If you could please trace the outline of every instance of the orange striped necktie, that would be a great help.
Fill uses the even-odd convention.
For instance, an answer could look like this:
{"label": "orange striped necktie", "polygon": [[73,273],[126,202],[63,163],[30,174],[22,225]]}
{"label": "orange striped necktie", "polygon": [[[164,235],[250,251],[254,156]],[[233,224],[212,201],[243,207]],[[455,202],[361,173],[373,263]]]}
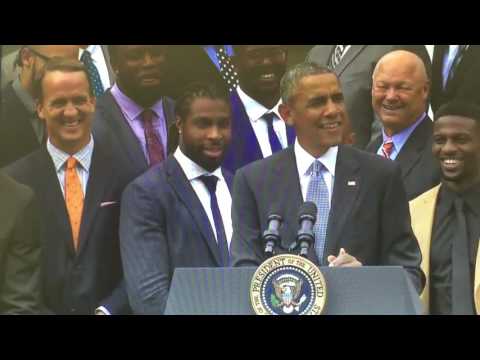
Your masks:
{"label": "orange striped necktie", "polygon": [[77,160],[70,156],[67,161],[67,167],[65,177],[65,197],[66,205],[70,221],[74,246],[76,252],[78,250],[79,234],[83,210],[84,196],[80,180],[76,170],[77,164]]}

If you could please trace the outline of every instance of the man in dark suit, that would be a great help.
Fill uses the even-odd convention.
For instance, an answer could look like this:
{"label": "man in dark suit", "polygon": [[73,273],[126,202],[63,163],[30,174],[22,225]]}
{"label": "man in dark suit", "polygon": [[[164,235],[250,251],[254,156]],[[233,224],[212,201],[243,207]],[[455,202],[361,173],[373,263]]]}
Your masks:
{"label": "man in dark suit", "polygon": [[293,128],[286,125],[279,115],[278,108],[281,102],[280,95],[280,81],[286,70],[287,60],[287,49],[281,45],[234,45],[235,55],[232,59],[238,72],[240,84],[230,97],[232,106],[232,132],[233,136],[231,145],[227,153],[223,166],[233,173],[238,169],[252,162],[269,156],[294,143],[295,133]]}
{"label": "man in dark suit", "polygon": [[177,267],[228,267],[230,262],[229,245],[232,231],[230,211],[231,199],[230,190],[232,176],[220,167],[231,136],[231,112],[226,92],[216,90],[209,85],[193,84],[177,102],[177,124],[180,136],[179,148],[164,163],[154,167],[131,183],[125,190],[122,201],[120,228],[121,252],[130,303],[135,314],[163,314],[173,273]]}
{"label": "man in dark suit", "polygon": [[33,94],[34,83],[38,78],[40,72],[47,60],[53,57],[62,57],[75,59],[78,55],[78,48],[73,45],[26,45],[19,52],[19,60],[21,68],[19,76],[7,85],[2,91],[2,117],[0,121],[0,168],[5,166],[27,155],[40,147],[46,136],[44,125],[38,118],[36,114],[35,101]]}
{"label": "man in dark suit", "polygon": [[307,61],[311,61],[323,66],[328,66],[334,69],[339,78],[344,91],[345,101],[347,111],[351,118],[353,129],[356,136],[356,147],[363,149],[368,145],[371,140],[380,134],[380,125],[374,114],[371,104],[371,84],[372,74],[377,62],[382,56],[391,51],[403,49],[414,52],[423,59],[427,67],[427,72],[430,71],[431,62],[427,51],[424,45],[316,45],[309,53],[307,57]]}
{"label": "man in dark suit", "polygon": [[233,231],[231,252],[234,266],[256,266],[266,259],[260,234],[267,228],[267,219],[272,208],[282,212],[283,225],[280,231],[283,248],[289,248],[294,241],[298,228],[298,211],[304,200],[315,202],[318,210],[315,228],[315,245],[309,249],[309,259],[320,265],[339,266],[383,265],[399,265],[405,268],[418,291],[424,287],[424,276],[420,269],[421,255],[418,244],[412,232],[406,196],[399,169],[395,163],[348,146],[336,146],[342,141],[343,124],[346,118],[345,105],[337,76],[330,69],[306,62],[289,70],[282,81],[282,95],[284,102],[280,108],[281,115],[289,124],[295,127],[297,138],[295,145],[268,158],[251,164],[237,171],[234,182],[232,215]]}
{"label": "man in dark suit", "polygon": [[440,183],[440,169],[431,152],[432,145],[433,123],[426,113],[429,95],[430,83],[422,60],[416,55],[410,52],[400,50],[389,53],[380,59],[374,72],[372,91],[373,108],[382,125],[382,134],[378,137],[367,147],[368,151],[393,160],[400,165],[402,172],[402,177],[409,201]]}
{"label": "man in dark suit", "polygon": [[476,104],[480,104],[480,45],[435,45],[433,54],[432,73],[432,109],[434,113],[438,110],[441,105],[455,99],[466,101]]}
{"label": "man in dark suit", "polygon": [[218,89],[228,91],[234,90],[238,83],[238,77],[230,59],[235,54],[232,45],[172,45],[170,50],[171,66],[171,70],[168,77],[168,85],[167,94],[176,100],[182,93],[183,89],[191,83],[204,83],[211,84]]}
{"label": "man in dark suit", "polygon": [[100,139],[109,138],[113,145],[114,156],[124,163],[124,170],[128,178],[132,180],[144,172],[149,168],[167,157],[177,140],[176,130],[174,126],[175,121],[174,104],[173,100],[165,96],[166,86],[165,78],[168,70],[167,66],[169,47],[164,45],[109,45],[111,64],[116,74],[116,83],[98,99],[94,125],[94,134]]}
{"label": "man in dark suit", "polygon": [[42,312],[41,299],[40,265],[41,255],[41,245],[39,233],[39,216],[32,190],[25,186],[17,183],[7,176],[0,174],[0,292],[0,314],[38,314]]}
{"label": "man in dark suit", "polygon": [[109,145],[90,136],[95,102],[86,67],[79,60],[55,59],[47,63],[38,83],[38,115],[45,121],[49,137],[46,146],[9,166],[6,171],[18,181],[31,187],[37,195],[42,210],[43,240],[43,287],[45,303],[49,310],[56,314],[123,314],[129,312],[128,299],[123,280],[118,237],[119,209],[120,196],[125,184],[120,171],[123,164],[116,163],[109,151]]}

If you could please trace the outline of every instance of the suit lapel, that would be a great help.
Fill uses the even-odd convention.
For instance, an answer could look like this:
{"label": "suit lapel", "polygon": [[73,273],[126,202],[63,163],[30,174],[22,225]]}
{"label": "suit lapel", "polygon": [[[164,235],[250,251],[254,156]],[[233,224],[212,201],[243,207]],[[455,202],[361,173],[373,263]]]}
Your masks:
{"label": "suit lapel", "polygon": [[126,120],[119,106],[109,90],[103,97],[105,104],[104,111],[110,112],[106,119],[110,119],[110,129],[115,135],[119,142],[121,149],[126,152],[131,164],[137,168],[138,172],[142,172],[148,168],[148,164],[140,144],[138,140]]}
{"label": "suit lapel", "polygon": [[207,244],[218,266],[221,264],[221,260],[216,240],[211,226],[206,213],[201,203],[186,177],[177,161],[173,157],[169,157],[165,163],[169,183],[190,213],[199,230],[202,235],[203,239]]}
{"label": "suit lapel", "polygon": [[429,138],[428,132],[432,133],[433,122],[427,117],[417,127],[413,132],[403,147],[395,161],[400,165],[403,179],[405,179],[421,157],[423,149],[428,142],[425,140]]}
{"label": "suit lapel", "polygon": [[328,222],[326,248],[324,255],[323,264],[328,256],[335,253],[340,237],[341,233],[347,219],[354,205],[362,184],[362,180],[359,173],[360,166],[353,156],[352,150],[345,146],[339,146],[335,175],[333,194],[331,204],[331,209]]}
{"label": "suit lapel", "polygon": [[351,45],[350,49],[349,49],[343,57],[340,62],[335,69],[335,71],[340,77],[346,68],[361,52],[367,45]]}
{"label": "suit lapel", "polygon": [[58,227],[58,238],[62,239],[62,241],[66,241],[66,247],[71,257],[75,257],[75,252],[73,244],[73,240],[71,227],[65,201],[54,165],[54,164],[45,146],[40,153],[40,158],[37,164],[38,167],[37,174],[43,174],[41,181],[41,187],[44,191],[43,197],[46,199],[45,204],[52,204],[45,210],[50,214],[45,217],[51,219],[57,223]]}
{"label": "suit lapel", "polygon": [[[107,188],[111,187],[112,181],[116,181],[112,177],[112,172],[111,161],[109,162],[101,148],[98,142],[96,142],[93,151],[91,164],[88,182],[86,190],[82,220],[79,237],[79,243],[78,256],[83,251],[90,237],[89,234],[94,222],[104,194]],[[117,200],[115,199],[106,199],[109,200]]]}

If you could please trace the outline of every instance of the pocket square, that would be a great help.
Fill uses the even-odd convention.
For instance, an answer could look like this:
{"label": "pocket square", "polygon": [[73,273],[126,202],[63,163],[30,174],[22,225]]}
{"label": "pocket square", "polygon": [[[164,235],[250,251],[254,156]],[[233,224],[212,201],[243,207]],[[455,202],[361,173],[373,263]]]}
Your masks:
{"label": "pocket square", "polygon": [[100,203],[100,206],[101,208],[113,205],[115,205],[118,203],[115,201],[111,201],[109,202],[104,202]]}

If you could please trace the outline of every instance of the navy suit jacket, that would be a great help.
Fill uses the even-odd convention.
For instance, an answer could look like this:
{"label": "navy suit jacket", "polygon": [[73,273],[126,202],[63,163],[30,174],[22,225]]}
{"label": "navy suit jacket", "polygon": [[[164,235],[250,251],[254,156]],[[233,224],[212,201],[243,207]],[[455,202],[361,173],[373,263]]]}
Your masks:
{"label": "navy suit jacket", "polygon": [[126,290],[124,284],[119,250],[118,229],[121,193],[126,183],[119,175],[121,166],[112,159],[106,147],[95,141],[79,237],[79,249],[77,254],[73,247],[72,233],[65,202],[53,162],[46,148],[42,148],[6,168],[5,172],[17,181],[31,187],[34,191],[42,210],[42,228],[43,251],[42,258],[43,294],[46,307],[55,314],[93,314],[97,306],[104,306],[113,314],[128,314],[130,310]]}
{"label": "navy suit jacket", "polygon": [[[120,228],[120,238],[122,258],[129,299],[135,314],[163,314],[166,304],[170,283],[176,267],[220,267],[220,256],[213,231],[202,205],[177,161],[171,156],[164,162],[154,167],[138,178],[127,187],[123,195]],[[232,181],[232,175],[223,170],[224,177],[230,189]]]}
{"label": "navy suit jacket", "polygon": [[[223,163],[223,167],[234,173],[240,168],[257,160],[263,159],[263,155],[252,125],[244,106],[236,91],[232,92],[230,97],[232,109],[232,140]],[[295,132],[294,128],[286,125],[288,145],[292,145],[295,140]]]}
{"label": "navy suit jacket", "polygon": [[[440,183],[441,173],[438,161],[434,157],[432,152],[433,122],[428,116],[416,127],[402,148],[395,161],[400,166],[408,200],[412,200],[426,191],[434,187]],[[383,142],[383,137],[382,135],[377,138],[367,147],[367,151],[374,153],[378,151]]]}

